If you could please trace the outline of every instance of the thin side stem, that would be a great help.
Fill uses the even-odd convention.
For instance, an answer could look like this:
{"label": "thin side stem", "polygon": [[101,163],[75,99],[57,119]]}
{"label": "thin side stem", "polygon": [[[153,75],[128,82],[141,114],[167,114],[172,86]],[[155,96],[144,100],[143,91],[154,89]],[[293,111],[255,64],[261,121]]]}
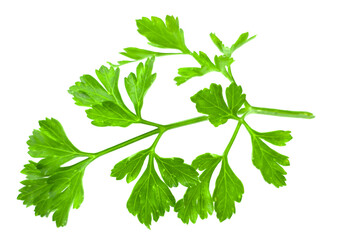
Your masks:
{"label": "thin side stem", "polygon": [[238,123],[230,140],[223,154],[224,157],[226,158],[234,142],[239,131],[242,124],[242,121],[238,121]]}
{"label": "thin side stem", "polygon": [[228,72],[231,78],[231,82],[232,82],[236,83],[231,71],[231,67],[232,66],[228,65]]}
{"label": "thin side stem", "polygon": [[[143,59],[131,60],[126,60],[118,61],[117,65],[110,62],[106,62],[110,65],[114,67],[118,67],[129,64],[130,63],[138,62],[143,60],[146,58],[141,58]],[[157,55],[156,57],[170,56],[173,55],[185,55],[190,53],[186,53],[180,52],[178,53],[161,53],[161,55]]]}
{"label": "thin side stem", "polygon": [[254,130],[250,127],[244,119],[240,120],[242,121],[242,123],[250,134],[253,135],[254,134]]}
{"label": "thin side stem", "polygon": [[158,128],[163,127],[163,125],[149,121],[142,119],[141,119],[139,123],[151,126],[157,127]]}
{"label": "thin side stem", "polygon": [[150,146],[150,150],[148,164],[150,166],[150,170],[152,169],[154,165],[154,161],[155,149],[160,139],[165,131],[162,130],[158,135],[154,141],[151,147]]}
{"label": "thin side stem", "polygon": [[153,151],[154,152],[157,145],[164,132],[165,131],[160,131],[160,133],[159,133],[151,147],[151,151]]}

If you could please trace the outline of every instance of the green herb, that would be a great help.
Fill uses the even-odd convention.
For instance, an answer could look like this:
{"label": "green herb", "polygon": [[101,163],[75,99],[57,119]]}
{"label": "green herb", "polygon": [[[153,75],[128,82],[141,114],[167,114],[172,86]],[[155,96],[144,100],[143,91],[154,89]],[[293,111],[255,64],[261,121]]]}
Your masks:
{"label": "green herb", "polygon": [[[29,147],[29,156],[39,159],[37,162],[29,161],[21,172],[26,176],[18,198],[27,206],[34,206],[35,214],[48,217],[51,213],[58,227],[66,225],[71,207],[78,209],[84,199],[84,192],[82,178],[88,165],[99,157],[151,136],[158,135],[152,145],[146,149],[141,149],[115,164],[110,175],[118,180],[126,178],[127,183],[136,182],[127,203],[128,211],[136,216],[141,223],[150,228],[152,221],[156,221],[173,207],[183,223],[196,222],[198,218],[205,219],[215,211],[217,217],[221,222],[230,218],[236,211],[236,204],[241,201],[244,190],[243,184],[230,167],[228,155],[241,127],[244,126],[250,135],[252,146],[252,161],[255,167],[259,169],[265,181],[277,187],[286,186],[286,172],[283,167],[289,165],[288,157],[279,153],[266,144],[268,143],[278,146],[284,146],[292,139],[290,131],[279,130],[267,132],[257,132],[245,121],[248,114],[259,114],[308,119],[315,118],[310,112],[284,110],[251,106],[241,86],[237,85],[231,71],[231,66],[234,62],[232,55],[235,51],[255,37],[245,33],[241,34],[234,44],[228,47],[214,34],[210,34],[211,40],[222,54],[214,56],[213,62],[203,51],[190,51],[185,43],[183,30],[179,26],[178,18],[167,15],[165,21],[156,17],[137,19],[138,32],[148,39],[150,45],[162,49],[172,49],[176,52],[161,52],[131,47],[125,48],[121,54],[131,60],[121,60],[116,64],[110,63],[110,68],[102,66],[95,72],[97,78],[85,74],[69,90],[76,104],[87,108],[86,112],[93,125],[101,127],[112,126],[127,127],[133,124],[142,124],[154,127],[152,130],[116,145],[95,153],[84,152],[75,147],[67,137],[61,124],[54,118],[39,121],[40,130],[34,130],[27,143]],[[174,79],[177,85],[181,85],[196,77],[215,72],[223,74],[230,83],[227,87],[212,83],[209,88],[204,88],[190,98],[201,116],[169,124],[161,124],[142,118],[142,110],[145,95],[157,77],[152,68],[156,57],[182,54],[191,55],[200,66],[179,68],[178,75]],[[160,157],[156,151],[156,146],[167,131],[181,127],[202,122],[207,120],[216,127],[231,121],[236,121],[237,125],[225,150],[218,154],[206,153],[199,156],[189,165],[182,158],[171,156]],[[121,66],[135,61],[142,61],[137,65],[136,72],[125,77],[125,89],[134,107],[134,111],[128,108],[121,96],[118,84]],[[183,198],[176,201],[170,189],[180,184],[186,188]],[[215,170],[219,171],[212,194],[210,191],[211,179]],[[64,166],[73,159],[80,160],[71,166]],[[141,172],[146,163],[145,171]]]}

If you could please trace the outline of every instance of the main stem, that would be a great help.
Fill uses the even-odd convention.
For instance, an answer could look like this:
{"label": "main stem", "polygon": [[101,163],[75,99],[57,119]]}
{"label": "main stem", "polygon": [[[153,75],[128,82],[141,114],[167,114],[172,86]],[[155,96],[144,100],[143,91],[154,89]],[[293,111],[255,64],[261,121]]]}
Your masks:
{"label": "main stem", "polygon": [[256,107],[250,106],[248,109],[248,114],[254,113],[259,114],[276,116],[287,117],[299,118],[310,119],[314,118],[314,116],[312,113],[303,111],[294,111],[277,109],[269,108]]}
{"label": "main stem", "polygon": [[116,145],[103,150],[93,154],[92,159],[93,157],[93,160],[101,156],[111,152],[119,149],[126,146],[141,140],[156,134],[159,133],[159,129],[154,129],[154,130],[147,132],[141,135],[135,137],[123,142]]}
{"label": "main stem", "polygon": [[209,118],[206,116],[202,116],[194,118],[193,118],[166,125],[159,125],[159,127],[158,128],[140,135],[123,142],[116,145],[103,150],[93,154],[92,155],[91,157],[92,161],[101,156],[121,148],[141,140],[154,135],[157,134],[162,134],[169,130],[197,123],[204,121],[205,121]]}

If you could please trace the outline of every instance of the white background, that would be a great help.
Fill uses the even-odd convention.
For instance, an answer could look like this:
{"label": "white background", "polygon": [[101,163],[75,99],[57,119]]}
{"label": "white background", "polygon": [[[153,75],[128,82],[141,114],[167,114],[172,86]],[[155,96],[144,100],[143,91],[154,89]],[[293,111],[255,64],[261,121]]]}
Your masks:
{"label": "white background", "polygon": [[[0,239],[130,239],[134,237],[141,239],[205,239],[209,238],[248,239],[340,239],[338,227],[340,223],[339,172],[340,163],[339,150],[339,90],[340,40],[339,27],[340,19],[338,1],[183,1],[0,1],[0,68],[1,74],[0,101],[1,105],[0,122],[1,173]],[[241,48],[234,55],[233,73],[237,82],[242,85],[250,103],[257,106],[310,111],[317,117],[313,120],[278,118],[267,116],[249,116],[248,123],[258,131],[291,130],[294,138],[286,147],[274,148],[290,157],[291,166],[287,168],[287,186],[279,189],[266,183],[257,169],[251,163],[251,140],[243,127],[240,132],[230,153],[230,164],[245,186],[245,193],[241,203],[237,205],[237,214],[220,224],[214,215],[203,221],[187,225],[183,224],[172,210],[154,224],[150,231],[128,212],[125,206],[134,183],[126,184],[125,180],[117,181],[109,176],[114,164],[133,153],[150,145],[153,138],[129,146],[96,160],[86,171],[84,179],[85,200],[79,210],[71,210],[67,227],[57,229],[51,219],[35,217],[32,207],[26,208],[16,198],[24,176],[18,172],[29,159],[26,142],[33,129],[38,128],[38,120],[53,116],[62,123],[71,141],[81,150],[95,152],[121,142],[151,129],[144,126],[132,126],[128,128],[100,128],[92,126],[86,116],[83,108],[76,106],[66,90],[84,74],[91,74],[108,61],[115,62],[124,58],[117,53],[125,47],[144,47],[151,49],[146,40],[136,32],[135,19],[153,16],[164,18],[166,14],[178,16],[185,33],[187,46],[193,51],[202,50],[212,57],[219,53],[210,40],[209,33],[214,32],[229,46],[241,33],[249,31],[251,35],[257,34],[257,38]],[[189,56],[174,56],[156,59],[155,70],[158,74],[157,80],[146,96],[143,111],[144,117],[155,122],[168,123],[198,116],[190,97],[199,90],[215,82],[227,86],[227,81],[217,73],[193,79],[178,88],[173,80],[180,66],[198,66]],[[207,152],[222,153],[236,124],[232,121],[217,128],[206,122],[167,132],[160,141],[157,151],[162,157],[181,157],[190,163],[197,155]],[[124,76],[135,69],[135,63],[122,68],[121,84]],[[178,200],[183,193],[184,187],[172,190]],[[128,102],[126,93],[120,84],[124,99]]]}

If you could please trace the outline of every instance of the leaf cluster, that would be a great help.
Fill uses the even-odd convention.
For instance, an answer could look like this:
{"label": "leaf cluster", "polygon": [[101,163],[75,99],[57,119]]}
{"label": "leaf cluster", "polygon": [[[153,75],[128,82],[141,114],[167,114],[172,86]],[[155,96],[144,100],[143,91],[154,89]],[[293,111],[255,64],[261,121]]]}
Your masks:
{"label": "leaf cluster", "polygon": [[89,157],[88,153],[82,152],[75,147],[66,136],[62,126],[57,120],[52,118],[39,121],[40,129],[34,130],[28,141],[29,149],[29,155],[34,158],[42,158],[39,162],[29,161],[21,172],[26,175],[26,180],[21,182],[24,186],[20,191],[18,199],[23,201],[26,206],[35,206],[35,215],[43,217],[46,217],[53,212],[53,221],[56,221],[56,226],[65,226],[67,222],[69,212],[71,208],[79,208],[84,198],[84,192],[82,184],[82,179],[86,167],[91,160],[88,158],[74,165],[66,167],[60,167],[64,164],[75,158],[82,157]]}
{"label": "leaf cluster", "polygon": [[[132,47],[125,48],[121,54],[130,59],[120,61],[116,64],[110,63],[110,67],[102,66],[95,72],[96,77],[86,74],[67,91],[73,96],[75,104],[86,108],[86,114],[94,126],[103,127],[115,126],[127,127],[133,124],[143,124],[152,126],[156,129],[96,153],[84,152],[75,147],[68,138],[60,122],[53,118],[49,118],[39,121],[40,128],[34,131],[27,142],[30,157],[40,159],[36,161],[30,160],[21,172],[26,176],[18,198],[27,206],[34,206],[35,215],[46,217],[53,213],[53,219],[58,227],[66,225],[71,207],[78,209],[84,200],[84,192],[82,180],[87,166],[93,161],[101,156],[153,135],[158,135],[149,148],[138,151],[115,164],[110,175],[118,180],[126,179],[127,184],[136,181],[127,203],[127,210],[149,229],[153,221],[156,221],[173,207],[183,223],[195,223],[199,216],[202,220],[215,212],[217,217],[221,222],[232,217],[236,210],[236,203],[240,202],[244,193],[244,186],[230,166],[228,155],[242,125],[249,132],[252,145],[252,161],[267,183],[280,187],[286,185],[286,172],[283,167],[289,166],[288,157],[279,153],[269,145],[284,146],[292,139],[290,132],[281,130],[265,132],[256,131],[244,120],[248,114],[255,113],[282,116],[310,118],[314,117],[312,113],[254,107],[249,104],[241,86],[237,85],[231,71],[231,65],[234,61],[232,54],[243,45],[256,37],[245,33],[241,34],[234,44],[228,47],[212,32],[210,38],[220,52],[220,55],[215,55],[213,61],[203,51],[190,51],[185,42],[183,30],[180,28],[178,18],[166,16],[165,21],[157,17],[137,19],[137,31],[148,40],[149,45],[162,49],[171,49],[176,52],[163,52]],[[195,77],[202,76],[210,72],[221,72],[231,83],[226,87],[213,83],[207,88],[202,89],[190,98],[197,110],[202,116],[166,125],[153,122],[142,118],[142,110],[147,93],[156,79],[153,67],[157,57],[186,54],[192,56],[200,66],[178,68],[178,76],[173,78],[178,86]],[[157,154],[156,147],[164,133],[172,129],[201,122],[207,120],[215,127],[225,124],[230,120],[236,121],[237,125],[231,138],[222,154],[205,153],[198,156],[189,165],[180,157],[162,157]],[[121,91],[118,87],[121,67],[126,64],[139,61],[135,71],[128,74],[124,79],[125,90],[133,106],[133,110],[129,109],[121,96]],[[176,200],[170,189],[180,185],[186,187],[186,191],[182,199]],[[219,171],[212,193],[210,193],[212,176],[215,171]],[[65,164],[74,159],[81,159],[77,163],[67,166]]]}

